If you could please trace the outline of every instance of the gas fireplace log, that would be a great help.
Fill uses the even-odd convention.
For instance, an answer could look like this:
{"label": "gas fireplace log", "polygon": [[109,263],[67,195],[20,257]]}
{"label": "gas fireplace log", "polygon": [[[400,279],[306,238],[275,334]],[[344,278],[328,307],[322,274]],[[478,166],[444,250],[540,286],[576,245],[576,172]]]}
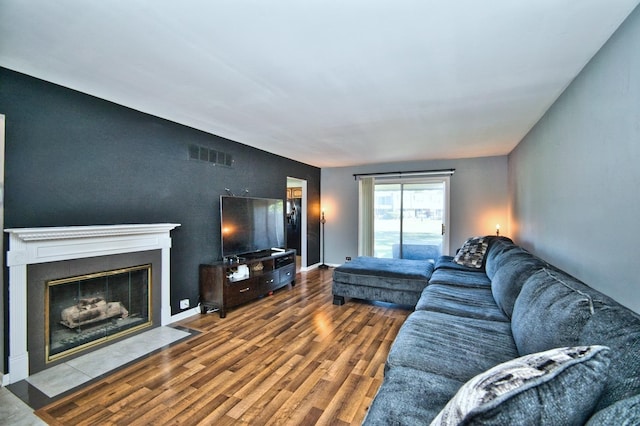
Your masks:
{"label": "gas fireplace log", "polygon": [[103,298],[97,297],[88,299],[80,299],[76,305],[64,309],[61,314],[62,319],[61,323],[67,327],[72,328],[76,328],[80,326],[115,317],[127,318],[128,312],[121,302],[106,302]]}

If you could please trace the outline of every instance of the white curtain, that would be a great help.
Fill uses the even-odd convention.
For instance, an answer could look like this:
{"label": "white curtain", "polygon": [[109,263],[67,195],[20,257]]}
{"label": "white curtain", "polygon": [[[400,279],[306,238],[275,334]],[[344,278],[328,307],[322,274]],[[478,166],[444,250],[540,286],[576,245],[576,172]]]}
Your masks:
{"label": "white curtain", "polygon": [[358,256],[373,256],[374,244],[374,190],[375,186],[373,177],[362,177],[359,181],[359,218],[358,241]]}

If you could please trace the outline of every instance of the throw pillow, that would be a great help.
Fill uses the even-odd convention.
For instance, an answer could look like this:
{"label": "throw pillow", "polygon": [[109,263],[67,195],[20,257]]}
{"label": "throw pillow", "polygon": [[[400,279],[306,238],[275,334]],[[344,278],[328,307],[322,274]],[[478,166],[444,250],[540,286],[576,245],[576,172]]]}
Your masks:
{"label": "throw pillow", "polygon": [[486,425],[528,424],[535,425],[544,424],[563,425],[584,424],[593,410],[606,383],[609,360],[609,348],[604,346],[582,346],[554,349],[521,357],[501,364],[478,375],[462,386],[433,421],[431,426],[479,424]]}
{"label": "throw pillow", "polygon": [[488,239],[485,237],[472,237],[466,241],[454,257],[453,261],[458,264],[473,268],[482,268],[484,259],[488,246]]}

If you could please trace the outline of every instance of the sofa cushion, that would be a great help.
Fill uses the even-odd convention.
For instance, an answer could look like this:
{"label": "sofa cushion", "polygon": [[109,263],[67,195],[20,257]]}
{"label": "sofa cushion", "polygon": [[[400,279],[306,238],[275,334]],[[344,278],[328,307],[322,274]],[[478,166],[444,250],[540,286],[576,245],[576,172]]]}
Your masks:
{"label": "sofa cushion", "polygon": [[375,398],[369,408],[362,424],[386,426],[391,425],[424,425],[436,416],[461,386],[463,382],[450,379],[437,374],[422,371],[399,366],[387,371],[383,383],[378,390]]}
{"label": "sofa cushion", "polygon": [[524,285],[515,303],[512,320],[512,330],[520,354],[533,353],[560,346],[601,345],[611,347],[611,360],[607,385],[598,403],[598,411],[618,401],[640,393],[640,316],[608,297],[561,271],[544,269],[531,276]]}
{"label": "sofa cushion", "polygon": [[586,286],[567,274],[545,268],[530,276],[524,285],[515,303],[512,318],[512,326],[514,338],[520,354],[523,355],[542,351],[557,347],[580,345],[582,328],[594,313],[593,297],[586,291]]}
{"label": "sofa cushion", "polygon": [[472,268],[483,268],[485,255],[488,248],[488,240],[484,237],[472,237],[465,241],[465,242],[453,259],[455,263]]}
{"label": "sofa cushion", "polygon": [[518,358],[497,366],[473,378],[464,385],[433,421],[431,425],[489,424],[504,425],[528,424],[581,425],[588,419],[604,387],[607,375],[609,348],[601,346],[586,347],[559,348]]}
{"label": "sofa cushion", "polygon": [[387,368],[402,366],[442,375],[448,378],[465,382],[474,376],[495,365],[518,356],[517,349],[513,340],[509,323],[460,317],[439,312],[425,311],[416,311],[409,316],[400,329],[390,350],[387,360]]}
{"label": "sofa cushion", "polygon": [[464,317],[509,322],[510,320],[497,305],[489,288],[463,287],[439,284],[431,284],[423,290],[422,295],[414,310],[427,310],[445,313]]}
{"label": "sofa cushion", "polygon": [[592,416],[587,423],[587,426],[616,425],[617,426],[635,426],[640,425],[640,394],[619,401],[606,408],[599,411]]}
{"label": "sofa cushion", "polygon": [[469,287],[490,288],[491,282],[485,273],[481,271],[474,272],[468,271],[445,269],[438,269],[433,272],[429,281],[430,284],[443,284]]}
{"label": "sofa cushion", "polygon": [[489,246],[485,260],[485,272],[491,279],[497,269],[496,261],[502,254],[508,251],[519,248],[518,246],[514,244],[512,240],[504,237],[499,237],[492,240]]}
{"label": "sofa cushion", "polygon": [[611,347],[611,361],[607,386],[599,401],[597,409],[601,409],[621,400],[640,393],[640,315],[626,308],[608,297],[590,289],[593,293],[594,314],[590,317],[583,328],[579,341],[580,345],[605,345]]}
{"label": "sofa cushion", "polygon": [[511,317],[516,299],[526,281],[532,274],[545,267],[545,263],[527,252],[521,251],[514,251],[508,256],[510,261],[501,266],[495,273],[491,281],[491,290],[496,303],[508,317]]}
{"label": "sofa cushion", "polygon": [[506,249],[495,254],[487,264],[487,268],[485,268],[488,276],[492,279],[495,274],[500,268],[506,264],[510,263],[512,256],[516,254],[525,254],[530,255],[528,252],[520,247],[513,245],[515,246],[504,248]]}

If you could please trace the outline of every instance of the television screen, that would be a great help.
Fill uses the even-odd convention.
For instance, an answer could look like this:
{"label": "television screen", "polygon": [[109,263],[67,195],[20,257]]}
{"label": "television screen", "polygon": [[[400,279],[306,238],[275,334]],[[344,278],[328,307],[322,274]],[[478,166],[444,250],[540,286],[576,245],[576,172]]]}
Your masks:
{"label": "television screen", "polygon": [[284,203],[282,199],[224,196],[220,198],[221,216],[222,257],[224,258],[272,249],[285,247],[284,214]]}

